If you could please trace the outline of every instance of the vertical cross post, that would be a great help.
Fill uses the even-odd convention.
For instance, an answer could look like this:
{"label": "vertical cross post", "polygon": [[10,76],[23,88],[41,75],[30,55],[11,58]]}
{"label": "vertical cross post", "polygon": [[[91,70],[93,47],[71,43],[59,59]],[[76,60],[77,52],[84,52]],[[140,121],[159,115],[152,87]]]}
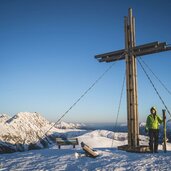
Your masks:
{"label": "vertical cross post", "polygon": [[137,74],[136,57],[134,53],[133,54],[133,49],[135,46],[135,19],[132,15],[132,10],[130,7],[128,17],[125,17],[125,49],[127,53],[125,57],[126,63],[126,72],[127,92],[127,113],[128,133],[128,147],[132,149],[137,148],[135,147],[139,146],[139,135],[138,116],[138,108],[137,89]]}

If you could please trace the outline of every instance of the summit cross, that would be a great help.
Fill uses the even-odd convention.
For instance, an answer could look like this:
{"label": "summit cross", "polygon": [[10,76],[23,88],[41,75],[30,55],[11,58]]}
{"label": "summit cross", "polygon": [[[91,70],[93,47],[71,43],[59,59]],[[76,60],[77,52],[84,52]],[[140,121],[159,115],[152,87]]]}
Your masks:
{"label": "summit cross", "polygon": [[120,60],[125,60],[126,64],[126,79],[127,101],[127,113],[128,135],[128,145],[126,146],[126,150],[129,151],[137,151],[137,149],[140,149],[139,140],[139,132],[138,111],[138,101],[137,80],[137,68],[136,59],[137,57],[152,54],[161,52],[171,50],[171,46],[169,46],[164,42],[158,42],[158,41],[136,46],[136,40],[135,42],[136,37],[135,30],[135,17],[133,17],[131,8],[129,8],[128,12],[128,16],[125,16],[124,19],[125,42],[125,48],[120,50],[115,51],[97,55],[94,57],[100,62],[114,62]]}

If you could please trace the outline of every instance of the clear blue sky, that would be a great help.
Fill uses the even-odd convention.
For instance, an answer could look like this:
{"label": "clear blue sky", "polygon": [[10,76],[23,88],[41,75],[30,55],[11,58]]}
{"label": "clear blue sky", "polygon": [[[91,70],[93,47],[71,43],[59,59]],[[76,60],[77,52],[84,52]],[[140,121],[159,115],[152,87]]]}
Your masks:
{"label": "clear blue sky", "polygon": [[[142,1],[132,0],[31,0],[0,0],[0,103],[0,113],[6,113],[12,116],[18,112],[24,111],[39,112],[45,117],[50,120],[56,121],[105,70],[112,63],[99,63],[94,59],[94,55],[119,49],[124,48],[124,16],[127,15],[129,6],[133,8],[133,14],[136,18],[136,41],[137,45],[155,41],[164,41],[171,43],[171,0],[146,0]],[[107,74],[64,119],[65,121],[78,122],[115,122],[121,88],[125,67],[124,61],[117,62]],[[146,78],[139,65],[138,67],[139,115],[140,121],[144,121],[149,112],[149,108],[154,105],[158,108],[160,114],[163,107],[158,97]],[[171,68],[171,51],[158,54],[144,56],[143,59],[166,85],[171,90],[171,82],[170,78]],[[126,96],[125,89],[119,119],[120,123],[126,121],[127,116],[126,111]],[[171,111],[171,98],[159,84],[155,81],[156,85]]]}

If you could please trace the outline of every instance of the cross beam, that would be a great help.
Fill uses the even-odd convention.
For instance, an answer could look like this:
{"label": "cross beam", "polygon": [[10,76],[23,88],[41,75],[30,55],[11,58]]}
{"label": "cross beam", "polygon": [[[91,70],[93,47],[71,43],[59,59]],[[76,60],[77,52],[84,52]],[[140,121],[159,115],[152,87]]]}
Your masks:
{"label": "cross beam", "polygon": [[[135,57],[140,56],[148,55],[151,54],[160,52],[165,51],[171,50],[171,47],[166,44],[166,42],[163,42],[161,43],[157,41],[155,42],[150,43],[137,46],[132,48],[133,54],[134,52]],[[119,50],[107,53],[96,55],[95,58],[97,58],[99,62],[111,62],[125,59],[125,56],[121,55],[125,52],[126,54],[126,50],[124,49],[120,50]]]}
{"label": "cross beam", "polygon": [[167,51],[171,50],[171,47],[166,44],[166,42],[158,42],[158,41],[136,46],[135,39],[135,19],[132,15],[132,11],[131,7],[128,11],[128,16],[124,17],[125,42],[125,48],[123,49],[107,53],[96,55],[95,58],[100,62],[114,62],[120,60],[125,60],[126,64],[126,79],[127,85],[126,83],[127,91],[127,113],[128,135],[128,141],[127,150],[134,151],[139,147],[139,134],[138,113],[138,102],[137,81],[137,72],[136,57],[141,56]]}

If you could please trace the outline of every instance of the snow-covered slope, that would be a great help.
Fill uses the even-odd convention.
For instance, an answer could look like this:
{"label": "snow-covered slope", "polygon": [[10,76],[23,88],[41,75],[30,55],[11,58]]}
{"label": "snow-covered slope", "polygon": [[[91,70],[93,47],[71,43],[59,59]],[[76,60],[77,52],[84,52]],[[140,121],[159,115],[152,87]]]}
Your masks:
{"label": "snow-covered slope", "polygon": [[[82,141],[86,143],[90,146],[97,148],[108,147],[116,147],[122,145],[126,145],[127,143],[127,133],[121,133],[115,132],[104,130],[97,130],[90,132],[78,137],[78,138],[80,142]],[[141,135],[139,136],[140,140],[140,144],[143,145],[148,145],[148,137]],[[99,140],[100,142],[100,143],[98,142]]]}
{"label": "snow-covered slope", "polygon": [[[60,137],[63,131],[64,130],[58,129],[58,126],[53,128],[52,127],[55,124],[51,123],[39,114],[35,112],[36,113],[25,112],[21,112],[17,114],[10,118],[8,115],[4,115],[4,114],[0,116],[0,153],[6,152],[25,151],[23,150],[36,149],[46,147],[48,146],[55,137]],[[71,128],[76,128],[75,124],[71,125],[64,122],[61,124],[66,125],[66,128]],[[48,138],[43,135],[47,132],[47,133],[46,135],[50,138]],[[48,132],[46,131],[50,129],[50,128],[52,128],[52,129]],[[76,131],[73,129],[69,132]],[[77,132],[79,132],[78,129]]]}
{"label": "snow-covered slope", "polygon": [[5,122],[9,119],[11,118],[6,114],[1,114],[0,117],[0,123],[4,123]]}

